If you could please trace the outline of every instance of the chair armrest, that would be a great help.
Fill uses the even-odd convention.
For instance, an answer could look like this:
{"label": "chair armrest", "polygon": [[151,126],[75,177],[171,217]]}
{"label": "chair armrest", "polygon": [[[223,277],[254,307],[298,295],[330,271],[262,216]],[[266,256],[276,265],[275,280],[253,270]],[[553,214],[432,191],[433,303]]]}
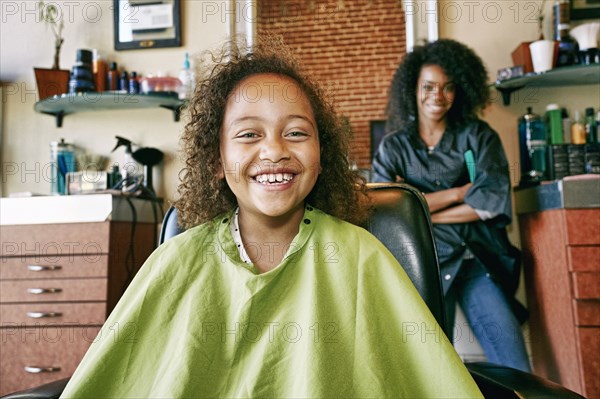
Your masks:
{"label": "chair armrest", "polygon": [[465,365],[476,382],[486,399],[495,398],[504,399],[512,397],[515,398],[545,398],[547,397],[569,399],[585,399],[584,397],[553,382],[535,375],[511,368],[495,364],[483,362],[467,362]]}
{"label": "chair armrest", "polygon": [[62,393],[68,382],[69,378],[58,380],[40,386],[25,390],[6,395],[1,397],[0,399],[58,399]]}

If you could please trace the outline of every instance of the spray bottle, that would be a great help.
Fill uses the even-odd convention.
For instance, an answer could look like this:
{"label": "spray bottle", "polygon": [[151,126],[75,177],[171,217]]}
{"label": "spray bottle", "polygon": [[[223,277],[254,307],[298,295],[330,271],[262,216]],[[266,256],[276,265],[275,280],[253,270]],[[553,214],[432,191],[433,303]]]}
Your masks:
{"label": "spray bottle", "polygon": [[123,163],[120,168],[122,178],[129,180],[137,174],[138,169],[138,165],[135,161],[132,156],[132,142],[124,137],[119,136],[115,136],[117,140],[117,144],[116,145],[111,152],[116,151],[119,147],[124,146],[125,148],[125,152],[123,160]]}

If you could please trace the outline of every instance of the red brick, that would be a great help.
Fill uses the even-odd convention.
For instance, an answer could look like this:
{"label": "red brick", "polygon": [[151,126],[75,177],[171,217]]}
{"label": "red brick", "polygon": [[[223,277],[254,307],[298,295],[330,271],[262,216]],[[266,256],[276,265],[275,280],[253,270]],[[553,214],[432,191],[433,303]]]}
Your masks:
{"label": "red brick", "polygon": [[302,1],[260,0],[258,12],[258,34],[267,32],[282,35],[287,45],[294,49],[307,71],[313,76],[331,93],[338,113],[349,118],[354,134],[351,152],[360,168],[370,167],[370,120],[384,120],[389,84],[394,73],[405,52],[405,37],[404,18],[400,1],[378,0],[344,0],[342,9],[338,0]]}

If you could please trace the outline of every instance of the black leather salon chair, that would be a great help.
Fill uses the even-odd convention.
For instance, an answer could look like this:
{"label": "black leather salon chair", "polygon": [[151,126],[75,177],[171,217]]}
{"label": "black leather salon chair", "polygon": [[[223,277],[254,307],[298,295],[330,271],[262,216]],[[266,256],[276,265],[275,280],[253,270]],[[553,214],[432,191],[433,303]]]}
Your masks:
{"label": "black leather salon chair", "polygon": [[[406,184],[370,183],[368,188],[373,207],[373,212],[365,226],[373,234],[392,252],[406,271],[441,326],[446,326],[439,268],[428,208],[423,196],[414,188]],[[583,397],[557,384],[534,375],[506,367],[483,362],[465,364],[486,398],[508,399],[513,398],[581,398]],[[54,383],[4,397],[5,399],[28,398],[58,398],[68,380],[61,380]],[[159,239],[160,244],[183,231],[177,224],[177,210],[172,208],[166,213]]]}
{"label": "black leather salon chair", "polygon": [[[446,326],[440,273],[428,206],[422,194],[412,186],[400,183],[369,183],[368,188],[374,210],[365,227],[389,249],[403,267],[425,301],[440,326]],[[583,397],[553,382],[519,370],[486,362],[466,362],[466,366],[485,397],[502,399],[513,398],[583,398]]]}

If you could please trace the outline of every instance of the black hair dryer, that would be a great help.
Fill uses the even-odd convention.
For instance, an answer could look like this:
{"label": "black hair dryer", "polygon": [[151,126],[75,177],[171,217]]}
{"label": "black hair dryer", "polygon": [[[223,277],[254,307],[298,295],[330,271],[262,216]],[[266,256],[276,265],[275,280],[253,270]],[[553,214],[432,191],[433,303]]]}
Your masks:
{"label": "black hair dryer", "polygon": [[155,194],[152,184],[153,178],[152,168],[161,162],[164,156],[163,152],[155,148],[143,147],[133,152],[132,156],[139,164],[143,165],[143,186],[148,193],[154,196]]}

